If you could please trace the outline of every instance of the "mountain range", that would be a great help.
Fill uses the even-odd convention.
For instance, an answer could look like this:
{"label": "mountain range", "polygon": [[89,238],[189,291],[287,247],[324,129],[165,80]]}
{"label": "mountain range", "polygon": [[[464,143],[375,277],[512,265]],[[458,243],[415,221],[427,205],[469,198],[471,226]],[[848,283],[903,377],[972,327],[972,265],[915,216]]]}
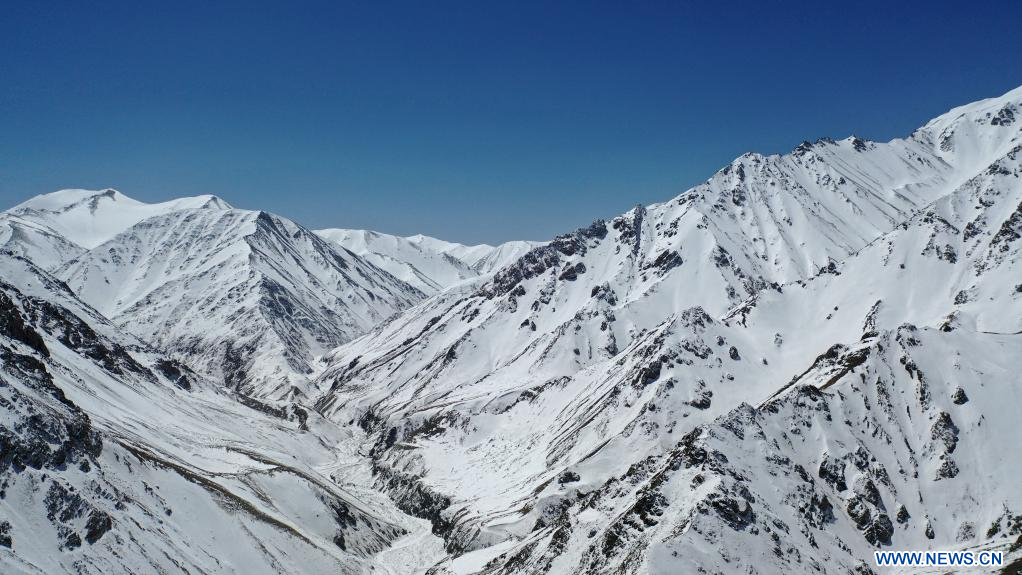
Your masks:
{"label": "mountain range", "polygon": [[1005,553],[1008,574],[1022,567],[1022,469],[1015,416],[1022,407],[1022,240],[1022,87],[1006,94],[953,109],[903,138],[881,143],[854,137],[806,141],[785,155],[744,154],[689,191],[544,241],[468,246],[423,236],[401,237],[365,230],[311,230],[275,214],[238,209],[211,195],[146,205],[113,190],[66,190],[33,198],[0,214],[0,500],[0,566],[12,573],[560,573],[879,573],[873,550],[993,550]]}

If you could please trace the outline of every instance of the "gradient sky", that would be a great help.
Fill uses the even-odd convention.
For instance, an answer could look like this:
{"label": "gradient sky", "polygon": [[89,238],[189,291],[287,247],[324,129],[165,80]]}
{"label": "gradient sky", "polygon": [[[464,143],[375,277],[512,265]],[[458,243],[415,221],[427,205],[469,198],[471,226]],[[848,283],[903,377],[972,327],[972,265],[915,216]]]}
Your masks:
{"label": "gradient sky", "polygon": [[67,187],[114,188],[143,201],[212,192],[239,207],[273,211],[311,227],[367,228],[404,235],[421,233],[468,243],[547,238],[640,204],[670,199],[745,151],[787,152],[803,140],[854,134],[880,141],[904,135],[953,106],[998,95],[1022,83],[1022,2],[750,2],[456,2],[6,2],[0,16],[0,206],[7,207],[31,196]]}

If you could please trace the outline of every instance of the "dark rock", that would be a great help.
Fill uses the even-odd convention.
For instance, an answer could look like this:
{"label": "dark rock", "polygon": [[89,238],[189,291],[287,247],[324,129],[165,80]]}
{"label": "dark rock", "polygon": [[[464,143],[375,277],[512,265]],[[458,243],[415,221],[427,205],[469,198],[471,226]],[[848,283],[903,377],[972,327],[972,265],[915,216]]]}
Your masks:
{"label": "dark rock", "polygon": [[586,271],[586,267],[581,261],[572,266],[570,265],[565,268],[559,276],[559,280],[574,281]]}
{"label": "dark rock", "polygon": [[581,479],[579,474],[569,470],[565,470],[558,478],[558,483],[563,485],[569,483],[577,482]]}
{"label": "dark rock", "polygon": [[[21,419],[11,425],[0,426],[0,473],[12,466],[16,471],[26,468],[61,470],[84,459],[97,457],[102,452],[102,441],[98,432],[93,430],[89,417],[76,405],[66,398],[62,390],[54,384],[44,365],[32,356],[17,354],[0,345],[0,362],[8,372],[18,377],[23,385],[39,395],[35,397],[25,395],[11,387],[7,388],[17,404],[30,405],[44,399],[53,400],[52,410],[49,414],[37,413],[33,410],[21,412]],[[1,378],[0,385],[6,385]]]}
{"label": "dark rock", "polygon": [[622,243],[631,244],[631,250],[633,254],[637,254],[640,248],[641,230],[646,212],[644,206],[638,205],[628,214],[623,215],[616,218],[611,222],[611,227],[615,230],[619,232],[619,238]]}
{"label": "dark rock", "polygon": [[106,533],[111,530],[113,522],[110,516],[104,512],[93,509],[86,525],[86,530],[85,539],[89,544],[93,544],[101,538]]}
{"label": "dark rock", "polygon": [[814,493],[810,500],[806,515],[813,525],[819,527],[825,524],[835,522],[834,507],[826,496],[819,496]]}
{"label": "dark rock", "polygon": [[58,531],[58,537],[62,538],[60,549],[66,551],[75,549],[81,546],[82,543],[81,538],[77,533],[66,528],[60,528]]}
{"label": "dark rock", "polygon": [[869,507],[861,497],[855,495],[848,499],[846,506],[846,512],[859,529],[865,529],[869,524],[872,518],[872,513]]}
{"label": "dark rock", "polygon": [[956,449],[959,433],[959,429],[953,421],[949,413],[941,411],[937,419],[931,427],[931,438],[936,442],[938,441],[943,443],[947,453],[953,453]]}
{"label": "dark rock", "polygon": [[496,273],[491,281],[480,289],[480,295],[488,299],[509,293],[523,281],[540,275],[560,263],[562,256],[583,255],[588,249],[588,243],[593,240],[601,240],[606,237],[607,227],[604,221],[598,220],[586,228],[581,228],[573,233],[557,237],[548,244],[534,248],[513,263]]}
{"label": "dark rock", "polygon": [[111,373],[118,375],[131,372],[149,379],[153,379],[153,374],[137,362],[124,347],[108,340],[94,331],[91,326],[69,310],[41,299],[26,297],[23,302],[24,311],[27,319],[38,329],[55,338],[63,345],[79,354],[92,360]]}
{"label": "dark rock", "polygon": [[[27,323],[12,299],[7,293],[0,291],[0,334],[14,340],[19,341],[46,357],[50,355],[42,337],[33,329]],[[0,283],[0,289],[6,284]]]}
{"label": "dark rock", "polygon": [[831,458],[829,454],[825,454],[819,466],[818,476],[840,492],[847,489],[844,470],[845,466],[845,461]]}
{"label": "dark rock", "polygon": [[696,427],[684,436],[679,443],[679,449],[675,452],[675,456],[679,459],[686,469],[694,466],[701,465],[707,460],[707,452],[702,446],[696,445],[702,432],[702,428]]}
{"label": "dark rock", "polygon": [[655,270],[658,276],[662,277],[667,274],[670,270],[683,264],[683,260],[678,252],[672,250],[668,250],[661,253],[652,261],[645,264],[642,269],[651,269]]}
{"label": "dark rock", "polygon": [[866,540],[872,544],[877,546],[882,545],[890,545],[892,537],[894,533],[894,527],[889,517],[885,514],[881,513],[863,530],[863,534]]}
{"label": "dark rock", "polygon": [[593,287],[591,293],[591,297],[607,302],[608,304],[612,306],[617,304],[616,294],[610,287],[609,282],[603,282],[605,283]]}
{"label": "dark rock", "polygon": [[874,482],[868,478],[864,478],[860,476],[856,481],[852,492],[861,497],[867,502],[874,506],[881,507],[882,503],[880,494]]}
{"label": "dark rock", "polygon": [[937,470],[935,480],[954,478],[959,473],[959,469],[954,460],[949,457],[945,457],[939,469]]}
{"label": "dark rock", "polygon": [[748,501],[731,496],[719,493],[712,493],[708,498],[710,506],[716,513],[728,526],[737,531],[744,530],[754,522],[756,517],[751,505]]}
{"label": "dark rock", "polygon": [[186,390],[191,390],[191,383],[189,379],[185,374],[185,368],[176,362],[168,359],[161,359],[156,363],[155,368],[179,388]]}
{"label": "dark rock", "polygon": [[694,399],[686,402],[689,406],[702,410],[708,409],[711,405],[713,393],[709,390],[704,390],[695,395]]}
{"label": "dark rock", "polygon": [[969,401],[968,397],[965,391],[960,387],[955,390],[952,396],[952,402],[956,405],[963,405]]}
{"label": "dark rock", "polygon": [[345,537],[345,529],[356,526],[357,522],[356,517],[352,514],[346,504],[338,502],[334,502],[330,504],[334,514],[334,519],[339,528],[338,532],[334,535],[333,542],[341,549],[347,551],[347,543]]}
{"label": "dark rock", "polygon": [[430,520],[433,534],[447,539],[447,550],[451,552],[459,550],[455,541],[451,538],[455,526],[454,521],[443,513],[451,504],[450,498],[435,491],[423,483],[417,477],[398,471],[374,460],[373,473],[378,477],[378,483],[392,498],[400,510],[413,516]]}
{"label": "dark rock", "polygon": [[664,514],[664,510],[668,505],[667,499],[660,493],[652,489],[648,489],[641,491],[632,510],[639,518],[643,525],[647,527],[655,526],[659,522],[658,518]]}
{"label": "dark rock", "polygon": [[1014,123],[1015,117],[1013,108],[1011,104],[1007,104],[999,110],[995,116],[991,119],[990,124],[996,126],[1009,126]]}

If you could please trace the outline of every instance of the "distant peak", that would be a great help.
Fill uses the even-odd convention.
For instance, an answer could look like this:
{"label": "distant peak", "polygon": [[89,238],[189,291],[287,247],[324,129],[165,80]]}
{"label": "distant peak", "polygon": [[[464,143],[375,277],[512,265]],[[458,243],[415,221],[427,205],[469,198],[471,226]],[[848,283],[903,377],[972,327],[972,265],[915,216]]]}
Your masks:
{"label": "distant peak", "polygon": [[854,150],[861,152],[874,147],[874,143],[871,141],[863,139],[857,136],[853,135],[846,139],[850,144]]}
{"label": "distant peak", "polygon": [[233,206],[221,198],[215,195],[205,195],[194,196],[194,199],[202,203],[200,207],[218,209],[233,209]]}
{"label": "distant peak", "polygon": [[104,200],[136,202],[112,188],[107,188],[100,190],[72,189],[64,189],[49,193],[36,196],[14,207],[12,211],[23,209],[54,212],[61,212],[86,203],[93,205]]}
{"label": "distant peak", "polygon": [[813,149],[813,144],[807,140],[803,140],[798,146],[793,149],[792,153],[795,155],[800,155],[808,152]]}
{"label": "distant peak", "polygon": [[995,126],[1004,126],[1011,125],[1015,119],[1014,116],[1022,105],[1022,86],[1019,86],[1000,96],[993,97],[980,100],[956,107],[928,122],[924,128],[945,128],[966,119],[970,119],[979,124],[989,124]]}

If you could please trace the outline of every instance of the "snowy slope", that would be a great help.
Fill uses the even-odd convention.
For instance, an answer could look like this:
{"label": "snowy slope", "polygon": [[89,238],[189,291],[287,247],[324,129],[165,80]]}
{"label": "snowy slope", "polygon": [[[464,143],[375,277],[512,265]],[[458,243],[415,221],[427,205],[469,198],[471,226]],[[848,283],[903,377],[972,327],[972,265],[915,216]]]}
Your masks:
{"label": "snowy slope", "polygon": [[59,191],[35,197],[10,209],[6,212],[44,226],[83,248],[91,249],[106,241],[135,224],[147,218],[184,209],[230,209],[229,205],[218,197],[207,195],[176,199],[168,202],[149,204],[132,199],[115,190],[110,189],[99,191],[74,189]]}
{"label": "snowy slope", "polygon": [[[487,572],[512,563],[520,572],[590,573],[629,572],[664,574],[684,572],[863,573],[872,568],[873,549],[971,548],[984,541],[989,548],[1007,551],[1020,540],[1022,492],[1011,478],[1020,473],[1018,458],[1004,458],[1005,439],[1016,433],[1012,412],[1022,397],[1015,375],[1020,341],[1015,337],[904,327],[870,336],[849,352],[867,357],[844,379],[830,383],[833,374],[823,364],[808,372],[791,392],[757,409],[744,403],[712,422],[689,429],[661,454],[636,460],[628,470],[605,481],[591,475],[587,462],[577,466],[578,480],[544,486],[539,498],[542,521]],[[652,415],[645,432],[655,432],[662,421]]]}
{"label": "snowy slope", "polygon": [[57,272],[82,298],[126,330],[246,394],[277,399],[300,397],[317,355],[368,330],[372,326],[422,298],[422,293],[343,249],[336,249],[319,237],[288,220],[267,213],[232,209],[187,209],[151,217],[132,226],[64,266]]}
{"label": "snowy slope", "polygon": [[495,247],[487,245],[466,246],[420,235],[407,238],[363,230],[325,229],[314,232],[322,237],[349,250],[426,294],[432,295],[463,281],[490,273],[516,259],[538,244],[538,242],[513,241]]}
{"label": "snowy slope", "polygon": [[314,232],[330,242],[349,250],[426,294],[433,295],[452,285],[478,275],[469,264],[444,252],[426,248],[405,238],[365,230],[325,229]]}
{"label": "snowy slope", "polygon": [[53,269],[60,266],[85,252],[84,248],[66,238],[57,232],[39,223],[6,213],[0,213],[0,249],[23,256],[46,269]]}
{"label": "snowy slope", "polygon": [[446,241],[419,234],[406,239],[426,250],[447,254],[464,262],[481,274],[486,274],[496,270],[513,261],[543,242],[518,240],[506,242],[497,246],[492,246],[485,244],[467,245]]}
{"label": "snowy slope", "polygon": [[[1011,385],[1004,359],[1020,330],[1018,257],[1020,182],[1018,163],[1022,88],[1001,97],[955,109],[905,138],[882,144],[853,138],[805,143],[786,156],[744,155],[702,184],[668,202],[635,209],[608,222],[600,221],[534,249],[490,278],[461,285],[424,302],[367,335],[334,351],[318,381],[322,396],[316,407],[336,421],[356,420],[376,436],[380,483],[409,511],[431,518],[455,555],[485,556],[490,545],[502,551],[491,571],[542,571],[548,558],[576,549],[554,572],[670,572],[670,561],[650,564],[665,533],[646,533],[635,546],[590,547],[609,520],[638,502],[636,492],[621,492],[622,501],[599,515],[570,492],[578,481],[586,493],[627,476],[632,468],[669,460],[681,438],[704,426],[726,426],[739,405],[793,402],[794,378],[837,360],[820,384],[834,410],[851,412],[865,403],[859,377],[886,372],[899,393],[916,394],[918,372],[947,373],[939,384],[942,401],[906,406],[917,411],[912,428],[885,420],[873,425],[862,412],[821,432],[844,438],[878,432],[919,449],[954,391],[970,378],[955,379],[944,363],[953,349],[970,349],[961,369],[990,374],[991,390]],[[982,543],[994,508],[1018,509],[1014,490],[996,488],[981,508],[964,511],[969,492],[935,485],[935,459],[919,460],[918,475],[902,487],[937,499],[911,513],[933,515],[934,539],[919,538],[919,522],[902,541],[920,546]],[[748,522],[719,529],[701,539],[691,532],[673,553],[711,553],[696,564],[710,571],[727,568],[712,556],[718,546],[747,568],[771,533]],[[830,496],[840,520],[827,529],[828,553],[843,570],[853,570],[879,540],[862,530],[845,506],[851,493]],[[868,332],[871,338],[908,338],[899,327],[907,322],[927,334],[927,360],[908,370],[888,343],[878,343],[869,363],[845,352]],[[1014,468],[991,464],[1001,455],[994,446],[975,437],[979,458],[954,485],[1012,481]],[[773,489],[750,483],[769,467],[761,449],[735,444],[734,490]],[[1014,391],[997,394],[1012,408],[983,410],[978,416],[1006,434],[1018,399]],[[695,528],[683,518],[700,500],[664,511],[672,538]],[[791,514],[801,477],[770,503],[769,515]],[[813,564],[782,560],[764,572],[793,568],[810,573]],[[780,456],[816,465],[799,446],[783,449]],[[553,520],[588,526],[583,532],[556,533]],[[777,420],[768,426],[787,426],[785,418],[753,408],[750,416]],[[746,507],[740,502],[720,504],[742,516]],[[973,535],[958,535],[963,523],[973,523]],[[809,548],[791,544],[804,557]]]}
{"label": "snowy slope", "polygon": [[2,252],[0,264],[0,401],[5,407],[0,413],[0,571],[7,573],[292,573],[299,566],[304,572],[363,573],[384,569],[373,557],[394,541],[416,536],[430,550],[428,524],[402,515],[387,498],[369,489],[370,466],[354,452],[359,439],[303,409],[285,413],[253,402],[254,410],[119,329],[75,298],[61,283],[24,260]]}

